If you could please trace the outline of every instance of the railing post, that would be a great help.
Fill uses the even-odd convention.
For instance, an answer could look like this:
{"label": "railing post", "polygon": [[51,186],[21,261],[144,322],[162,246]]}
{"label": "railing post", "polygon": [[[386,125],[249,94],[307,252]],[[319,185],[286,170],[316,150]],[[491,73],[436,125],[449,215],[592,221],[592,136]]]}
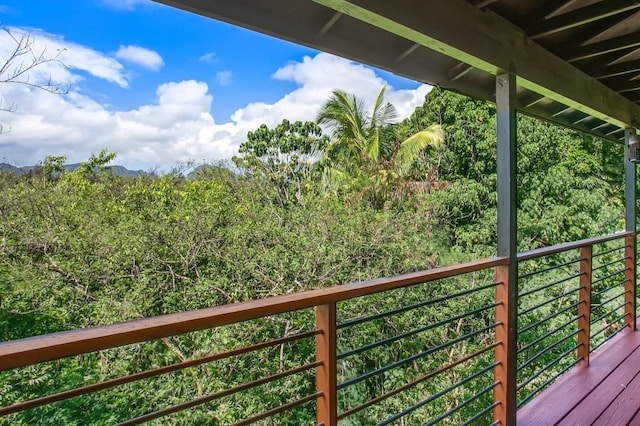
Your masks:
{"label": "railing post", "polygon": [[317,404],[317,424],[322,424],[325,426],[337,426],[337,380],[336,357],[336,303],[316,306],[316,328],[320,332],[316,337],[316,360],[323,363],[316,368],[316,385],[317,391],[323,393],[318,397]]}
{"label": "railing post", "polygon": [[634,234],[625,237],[625,325],[629,325],[632,330],[636,331],[636,276],[635,272],[636,266],[636,176],[636,167],[631,150],[637,147],[632,148],[631,139],[636,137],[636,129],[625,129],[625,136],[625,230]]}
{"label": "railing post", "polygon": [[496,272],[496,301],[501,302],[496,308],[496,323],[500,323],[495,330],[495,340],[497,344],[495,351],[495,359],[498,364],[494,371],[494,379],[498,384],[494,390],[494,400],[499,403],[494,410],[494,420],[499,421],[501,425],[510,425],[515,424],[516,388],[516,373],[517,357],[513,355],[511,346],[512,334],[509,329],[511,325],[510,312],[514,309],[510,306],[509,289],[514,284],[510,277],[510,269],[509,265],[497,267]]}
{"label": "railing post", "polygon": [[636,260],[636,237],[635,233],[625,237],[625,249],[624,251],[625,261],[625,325],[629,326],[631,330],[636,331]]}
{"label": "railing post", "polygon": [[579,289],[578,320],[578,342],[577,357],[582,360],[583,365],[589,366],[590,344],[591,305],[592,264],[593,247],[590,245],[581,248]]}
{"label": "railing post", "polygon": [[517,181],[516,104],[516,74],[511,70],[496,77],[497,139],[497,256],[509,258],[508,265],[496,268],[496,279],[498,283],[496,289],[496,302],[500,303],[496,308],[496,320],[499,324],[495,330],[496,347],[495,352],[496,366],[494,372],[497,385],[494,391],[494,400],[498,403],[494,409],[494,420],[505,426],[516,425],[517,400],[517,315],[518,273],[517,250],[517,207],[516,200]]}

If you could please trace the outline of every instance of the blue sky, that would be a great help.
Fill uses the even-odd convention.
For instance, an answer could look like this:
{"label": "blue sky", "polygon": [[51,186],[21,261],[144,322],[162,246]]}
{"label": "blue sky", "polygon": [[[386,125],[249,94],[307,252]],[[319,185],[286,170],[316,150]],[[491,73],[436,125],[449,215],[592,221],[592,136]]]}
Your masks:
{"label": "blue sky", "polygon": [[[30,35],[34,41],[34,50],[51,56],[58,53],[64,67],[57,63],[42,64],[29,75],[29,82],[44,81],[51,77],[70,91],[65,95],[53,95],[21,85],[0,84],[0,95],[4,107],[16,105],[14,112],[0,112],[0,123],[5,131],[0,137],[0,159],[16,164],[33,164],[48,155],[66,155],[70,162],[81,161],[104,147],[118,153],[118,163],[133,167],[166,166],[183,160],[212,161],[231,157],[248,131],[263,123],[274,125],[284,119],[313,119],[317,110],[332,89],[341,88],[371,101],[382,85],[388,85],[388,97],[404,116],[422,101],[429,87],[307,48],[145,0],[0,0],[0,23],[18,37]],[[12,41],[4,34],[0,41],[0,60],[3,64],[11,53]]]}

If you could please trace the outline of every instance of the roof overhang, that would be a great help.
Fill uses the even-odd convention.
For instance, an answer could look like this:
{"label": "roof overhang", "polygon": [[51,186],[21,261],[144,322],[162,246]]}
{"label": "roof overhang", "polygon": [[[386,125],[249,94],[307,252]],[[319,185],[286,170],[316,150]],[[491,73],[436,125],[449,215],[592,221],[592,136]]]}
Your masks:
{"label": "roof overhang", "polygon": [[[437,85],[485,100],[495,101],[495,75],[511,70],[518,75],[518,109],[523,113],[612,140],[622,140],[625,127],[640,127],[640,107],[629,95],[640,89],[640,79],[636,80],[640,67],[631,50],[640,46],[640,39],[634,30],[640,31],[640,1],[620,0],[397,0],[391,1],[369,0],[155,0],[169,5],[371,65],[417,81]],[[626,69],[611,78],[610,74],[622,68]],[[624,29],[611,32],[616,25]]]}

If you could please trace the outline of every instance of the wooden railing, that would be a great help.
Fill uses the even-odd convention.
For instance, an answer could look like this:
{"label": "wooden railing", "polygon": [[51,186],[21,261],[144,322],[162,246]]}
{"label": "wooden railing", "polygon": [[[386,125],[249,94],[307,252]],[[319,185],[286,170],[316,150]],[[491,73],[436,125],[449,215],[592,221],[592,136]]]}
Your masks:
{"label": "wooden railing", "polygon": [[560,375],[578,363],[588,365],[590,353],[626,327],[635,330],[635,236],[632,232],[613,235],[573,242],[523,253],[518,256],[519,268],[518,381],[518,406],[521,406],[547,387]]}
{"label": "wooden railing", "polygon": [[[577,362],[588,364],[590,352],[620,330],[635,326],[635,234],[622,233],[520,253],[518,260],[520,272],[518,286],[506,286],[508,259],[494,258],[399,276],[181,313],[0,343],[0,378],[12,376],[1,383],[17,391],[0,394],[0,415],[10,423],[36,421],[41,424],[66,401],[99,394],[108,402],[109,392],[137,384],[144,390],[148,380],[165,380],[180,389],[185,376],[174,375],[200,368],[211,377],[227,377],[218,384],[194,382],[193,390],[166,399],[136,400],[115,422],[131,425],[169,416],[169,421],[181,422],[180,414],[204,407],[202,415],[221,423],[248,424],[271,418],[274,423],[300,422],[333,425],[344,419],[387,424],[403,419],[407,423],[435,424],[446,419],[456,424],[504,424],[507,397],[516,395],[522,405]],[[180,345],[169,338],[219,332],[208,336],[208,342],[220,340],[221,344],[211,350],[195,349],[187,357],[179,347],[171,352],[180,354],[176,362],[146,361],[142,370],[114,376],[98,368],[132,352],[147,353],[140,345],[162,342],[164,348]],[[64,369],[66,360],[83,359],[73,365],[101,372],[68,389],[62,381],[59,392],[34,396],[29,375],[38,374],[37,368]],[[505,339],[507,325],[503,312],[506,288],[518,288],[519,295],[517,389],[504,386],[507,357]],[[9,400],[4,395],[26,389],[29,397]],[[68,415],[91,418],[91,412],[78,412]],[[247,403],[267,394],[262,401],[249,407]],[[78,404],[90,411],[92,404]]]}

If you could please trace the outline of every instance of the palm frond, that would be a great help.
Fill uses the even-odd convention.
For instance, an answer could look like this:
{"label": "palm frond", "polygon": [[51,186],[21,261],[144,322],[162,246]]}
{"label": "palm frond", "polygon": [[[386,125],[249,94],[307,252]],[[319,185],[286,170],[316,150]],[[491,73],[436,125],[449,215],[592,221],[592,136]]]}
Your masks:
{"label": "palm frond", "polygon": [[379,92],[375,100],[373,109],[371,112],[370,127],[371,129],[386,125],[398,117],[397,109],[390,103],[384,101],[384,95],[386,91],[386,86],[383,86]]}
{"label": "palm frond", "polygon": [[440,125],[435,124],[411,136],[401,143],[394,160],[393,168],[400,176],[404,175],[410,171],[411,166],[422,150],[428,146],[436,147],[442,144],[444,140],[444,133]]}

